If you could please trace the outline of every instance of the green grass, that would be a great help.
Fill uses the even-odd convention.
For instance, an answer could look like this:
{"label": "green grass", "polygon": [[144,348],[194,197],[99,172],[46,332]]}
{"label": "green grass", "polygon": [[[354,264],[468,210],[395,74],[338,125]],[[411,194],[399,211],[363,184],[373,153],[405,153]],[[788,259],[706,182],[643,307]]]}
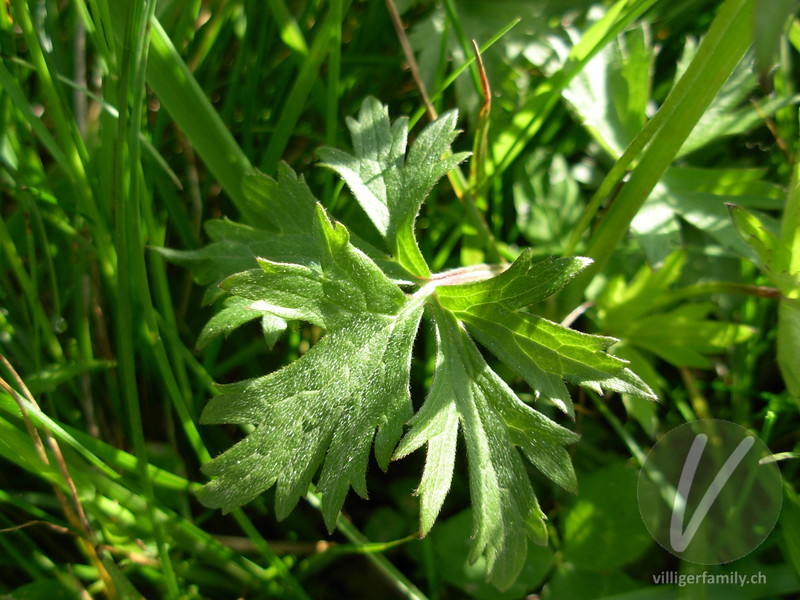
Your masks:
{"label": "green grass", "polygon": [[[578,499],[537,478],[538,499],[549,518],[550,548],[533,550],[517,585],[502,594],[484,583],[482,565],[466,562],[468,529],[458,515],[469,506],[466,464],[460,462],[439,522],[425,540],[417,541],[419,458],[393,462],[385,475],[373,464],[368,474],[369,501],[349,498],[332,534],[326,531],[314,491],[286,521],[275,521],[269,496],[225,515],[201,506],[194,494],[206,480],[199,468],[244,435],[236,428],[200,426],[199,414],[220,383],[262,375],[301,356],[320,332],[298,323],[269,351],[257,328],[244,328],[196,353],[197,335],[222,302],[151,248],[198,249],[208,242],[202,223],[221,216],[252,224],[258,217],[243,190],[244,175],[256,168],[273,174],[282,159],[303,175],[328,209],[366,244],[380,245],[379,236],[334,174],[313,164],[321,146],[347,147],[346,121],[371,94],[390,106],[393,116],[411,115],[412,138],[428,118],[383,1],[259,0],[84,0],[72,2],[10,0],[0,5],[0,277],[0,422],[0,594],[12,597],[205,598],[522,598],[535,593],[545,597],[714,598],[721,590],[654,586],[651,575],[666,569],[689,570],[652,542],[628,563],[600,575],[574,557],[564,526]],[[600,470],[637,465],[657,437],[689,419],[708,416],[732,420],[758,433],[781,459],[786,494],[779,524],[761,547],[729,568],[767,571],[768,584],[744,589],[742,598],[791,598],[800,593],[798,493],[798,287],[797,88],[800,25],[787,6],[768,10],[761,0],[685,2],[609,0],[590,11],[588,2],[398,1],[427,92],[437,110],[460,109],[458,151],[471,150],[476,134],[489,131],[482,159],[438,187],[416,224],[420,249],[436,271],[481,261],[508,262],[530,245],[536,255],[584,255],[596,260],[592,271],[534,311],[556,321],[586,302],[573,328],[622,338],[615,350],[661,395],[659,405],[573,390],[577,419],[563,424],[583,435],[573,454],[579,482]],[[725,201],[751,212],[779,241],[772,264],[747,244],[759,235],[739,237]],[[411,386],[415,407],[420,407],[433,369],[432,332],[423,329],[416,343]],[[469,41],[476,39],[493,93],[490,119],[479,121],[480,75]],[[635,326],[658,322],[672,344],[656,352]],[[491,363],[522,398],[532,400],[531,390],[509,369]],[[712,342],[688,334],[711,327],[721,336]],[[681,310],[695,310],[687,330],[676,325]],[[775,62],[765,73],[751,71],[754,51],[760,64]],[[536,407],[561,420],[550,406]]]}

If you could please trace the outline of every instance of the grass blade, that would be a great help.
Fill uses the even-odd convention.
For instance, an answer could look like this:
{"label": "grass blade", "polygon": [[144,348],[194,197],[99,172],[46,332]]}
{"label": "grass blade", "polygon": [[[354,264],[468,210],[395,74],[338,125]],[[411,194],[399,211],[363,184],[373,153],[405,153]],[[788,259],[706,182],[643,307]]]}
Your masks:
{"label": "grass blade", "polygon": [[[752,13],[752,0],[728,0],[721,8],[699,48],[696,56],[661,108],[662,116],[657,115],[640,133],[620,160],[620,166],[612,170],[603,186],[603,190],[615,187],[614,179],[621,175],[633,159],[636,151],[646,146],[646,150],[595,232],[586,252],[595,262],[568,286],[566,306],[570,306],[578,300],[593,276],[602,269],[624,236],[630,223],[666,169],[670,165],[697,122],[750,46]],[[594,203],[587,210],[595,208]]]}

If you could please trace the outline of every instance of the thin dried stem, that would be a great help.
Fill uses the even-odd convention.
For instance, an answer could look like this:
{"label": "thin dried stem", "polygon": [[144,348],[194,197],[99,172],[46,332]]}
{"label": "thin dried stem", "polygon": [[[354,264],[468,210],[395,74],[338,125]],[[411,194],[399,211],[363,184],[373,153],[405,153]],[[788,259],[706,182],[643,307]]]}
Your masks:
{"label": "thin dried stem", "polygon": [[386,4],[389,12],[405,57],[426,108],[426,111],[431,121],[435,120],[439,116],[428,95],[417,64],[400,16],[393,0],[386,0]]}
{"label": "thin dried stem", "polygon": [[26,428],[33,441],[37,454],[44,464],[49,466],[51,463],[45,448],[45,442],[54,457],[70,493],[72,505],[56,484],[52,484],[55,495],[69,523],[82,534],[78,539],[103,579],[110,598],[117,598],[116,589],[112,580],[97,552],[96,539],[79,498],[74,481],[70,474],[59,445],[46,426],[41,425],[44,441],[32,421],[24,399],[39,411],[40,407],[20,376],[3,354],[0,354],[0,361],[6,368],[21,391],[22,395],[0,376],[0,387],[14,399],[20,410]]}
{"label": "thin dried stem", "polygon": [[54,531],[61,534],[75,535],[73,531],[65,527],[43,520],[32,520],[13,527],[5,528],[0,529],[0,533],[8,533],[17,531],[29,527],[37,525],[41,525],[53,530]]}

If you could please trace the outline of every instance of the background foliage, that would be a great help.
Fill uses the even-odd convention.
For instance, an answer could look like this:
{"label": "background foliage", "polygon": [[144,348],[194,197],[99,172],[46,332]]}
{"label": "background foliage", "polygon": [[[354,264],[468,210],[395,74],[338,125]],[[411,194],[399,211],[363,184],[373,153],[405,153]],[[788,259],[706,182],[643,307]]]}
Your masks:
{"label": "background foliage", "polygon": [[[465,0],[398,2],[408,41],[434,109],[426,111],[384,2],[251,0],[75,0],[11,0],[0,7],[0,352],[4,356],[0,397],[0,592],[8,597],[367,598],[522,598],[534,593],[549,598],[791,598],[800,593],[800,501],[797,490],[800,329],[800,195],[795,174],[798,139],[796,84],[800,28],[790,0],[560,2]],[[511,261],[527,246],[535,256],[590,256],[595,265],[535,311],[583,331],[617,337],[613,350],[658,393],[661,403],[574,388],[575,423],[547,404],[536,407],[583,437],[571,447],[580,493],[572,496],[530,470],[548,524],[550,546],[532,547],[517,583],[503,593],[485,582],[485,560],[467,561],[471,523],[466,463],[458,457],[451,492],[430,535],[419,541],[416,487],[424,459],[415,455],[367,474],[368,502],[351,496],[329,537],[313,491],[285,521],[275,521],[271,492],[226,516],[198,504],[195,493],[206,480],[199,468],[244,435],[238,427],[199,426],[199,415],[219,383],[259,376],[298,359],[318,340],[318,329],[291,323],[283,337],[266,340],[257,324],[196,344],[205,323],[223,307],[219,266],[210,260],[189,271],[153,249],[198,250],[214,239],[222,218],[253,223],[259,216],[243,185],[253,168],[275,175],[281,158],[303,175],[326,209],[366,243],[379,244],[379,235],[332,171],[318,167],[318,148],[350,146],[345,123],[369,94],[389,105],[392,115],[409,115],[413,139],[433,111],[461,110],[455,151],[474,151],[472,161],[435,190],[416,223],[420,249],[434,271],[484,262]],[[778,525],[762,546],[742,560],[709,571],[764,572],[768,583],[739,589],[654,585],[653,575],[669,569],[692,574],[700,567],[676,562],[646,535],[635,504],[636,468],[655,438],[682,422],[704,417],[724,418],[748,427],[784,458],[785,500]],[[411,364],[411,395],[418,408],[430,383],[435,356],[433,331],[422,329]],[[533,401],[530,389],[514,372],[486,356],[521,398]],[[472,39],[481,47],[492,98],[487,108]]]}

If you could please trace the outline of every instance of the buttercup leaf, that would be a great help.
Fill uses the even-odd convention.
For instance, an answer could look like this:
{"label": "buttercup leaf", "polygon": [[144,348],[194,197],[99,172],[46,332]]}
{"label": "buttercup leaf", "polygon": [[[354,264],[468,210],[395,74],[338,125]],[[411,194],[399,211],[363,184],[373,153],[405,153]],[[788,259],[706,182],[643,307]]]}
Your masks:
{"label": "buttercup leaf", "polygon": [[393,449],[412,410],[408,386],[411,351],[424,304],[424,295],[405,296],[367,256],[352,246],[343,225],[331,225],[320,206],[316,214],[316,239],[323,260],[317,268],[260,260],[261,270],[246,271],[230,278],[223,284],[231,293],[250,298],[284,318],[302,319],[326,328],[328,333],[299,360],[268,376],[222,387],[223,394],[213,399],[202,414],[204,423],[256,423],[256,430],[230,450],[206,465],[205,472],[218,477],[201,492],[200,498],[206,505],[230,510],[252,499],[273,485],[277,485],[276,510],[279,518],[287,515],[307,490],[317,469],[323,464],[320,485],[326,522],[331,529],[350,486],[366,497],[365,473],[369,450],[374,438],[376,460],[385,470]]}
{"label": "buttercup leaf", "polygon": [[551,421],[521,401],[511,389],[490,369],[469,337],[452,313],[434,304],[438,347],[436,369],[428,398],[412,421],[412,427],[397,449],[397,457],[403,457],[427,442],[428,452],[422,480],[417,492],[421,497],[421,533],[427,533],[436,517],[449,487],[455,457],[457,429],[461,428],[466,444],[470,478],[470,490],[474,508],[472,561],[485,554],[492,581],[500,588],[508,588],[518,575],[527,554],[527,536],[542,545],[548,542],[544,518],[515,445],[547,476],[569,489],[576,490],[575,476],[567,453],[562,446],[578,440],[577,435]]}
{"label": "buttercup leaf", "polygon": [[262,329],[268,346],[272,347],[286,328],[286,321],[264,310],[260,310],[245,298],[237,297],[231,297],[225,301],[224,308],[212,317],[203,329],[197,341],[197,350],[202,350],[214,339],[221,335],[226,335],[246,323],[261,318],[262,322]]}
{"label": "buttercup leaf", "polygon": [[[324,148],[319,155],[344,179],[386,242],[392,256],[380,259],[357,248],[345,226],[330,219],[300,178],[283,166],[277,180],[255,177],[244,184],[249,198],[270,207],[251,207],[259,223],[247,227],[222,221],[211,246],[181,260],[194,264],[208,283],[223,277],[220,287],[232,297],[202,333],[199,345],[256,317],[269,318],[277,331],[285,321],[304,321],[320,328],[324,335],[301,358],[266,376],[222,386],[203,412],[202,422],[254,425],[251,434],[203,467],[212,480],[198,494],[203,504],[230,512],[275,485],[276,516],[283,519],[316,481],[327,526],[332,529],[350,488],[366,498],[366,472],[371,447],[380,468],[426,445],[426,461],[419,488],[421,534],[431,530],[449,491],[460,437],[466,449],[474,521],[471,560],[486,557],[487,577],[501,590],[510,587],[524,565],[529,540],[546,545],[547,527],[525,467],[526,460],[553,482],[573,492],[578,486],[566,446],[579,438],[526,403],[491,369],[475,344],[479,342],[523,377],[538,398],[546,398],[570,415],[574,414],[565,382],[652,398],[652,391],[618,359],[605,352],[615,339],[577,332],[532,314],[535,304],[562,288],[591,261],[583,258],[536,259],[526,250],[510,266],[482,265],[431,275],[414,237],[415,215],[434,184],[466,156],[450,154],[457,114],[447,114],[423,130],[407,153],[407,120],[389,121],[388,111],[374,99],[365,100],[357,120],[348,120],[355,154]],[[432,387],[415,415],[409,391],[412,348],[423,312],[432,318],[438,344]],[[413,283],[390,278],[398,268],[414,275]]]}
{"label": "buttercup leaf", "polygon": [[400,118],[391,124],[386,107],[372,97],[363,101],[358,120],[348,118],[347,122],[353,141],[354,156],[334,148],[321,148],[318,153],[324,164],[337,172],[345,181],[357,200],[388,244],[390,251],[407,269],[419,276],[429,276],[429,270],[419,250],[414,237],[413,225],[420,207],[437,181],[468,157],[469,153],[450,154],[450,144],[456,135],[457,112],[453,111],[442,116],[423,130],[406,156],[408,129],[408,118]]}

